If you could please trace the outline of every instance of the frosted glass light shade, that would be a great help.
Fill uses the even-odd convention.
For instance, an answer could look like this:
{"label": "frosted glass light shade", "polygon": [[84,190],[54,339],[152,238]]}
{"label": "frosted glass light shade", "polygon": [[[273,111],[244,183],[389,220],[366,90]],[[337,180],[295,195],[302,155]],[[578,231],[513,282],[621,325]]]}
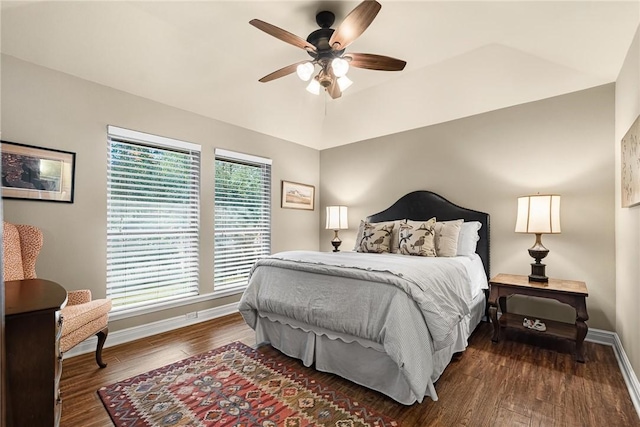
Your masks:
{"label": "frosted glass light shade", "polygon": [[306,62],[299,64],[296,69],[297,74],[300,79],[304,81],[309,81],[311,78],[314,71],[314,67],[312,63],[310,62]]}
{"label": "frosted glass light shade", "polygon": [[315,95],[319,95],[320,91],[320,85],[317,79],[315,79],[315,78],[311,80],[309,84],[306,88],[307,91]]}
{"label": "frosted glass light shade", "polygon": [[326,229],[338,230],[343,229],[348,229],[348,210],[346,206],[326,206]]}
{"label": "frosted glass light shade", "polygon": [[337,80],[338,85],[341,91],[344,91],[351,86],[353,82],[346,76],[341,76],[343,77],[339,77]]}
{"label": "frosted glass light shade", "polygon": [[349,69],[349,63],[345,59],[339,58],[334,58],[331,63],[331,65],[333,72],[336,77],[341,77],[346,75]]}
{"label": "frosted glass light shade", "polygon": [[556,234],[561,232],[560,221],[560,195],[531,195],[518,198],[518,205],[517,218],[515,232],[537,234]]}

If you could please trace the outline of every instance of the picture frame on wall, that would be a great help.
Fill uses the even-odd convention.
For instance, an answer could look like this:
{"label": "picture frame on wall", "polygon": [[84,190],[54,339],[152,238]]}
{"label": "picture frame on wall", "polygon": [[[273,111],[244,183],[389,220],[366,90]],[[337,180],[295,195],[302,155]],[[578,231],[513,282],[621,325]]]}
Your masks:
{"label": "picture frame on wall", "polygon": [[0,141],[2,180],[2,199],[20,199],[59,202],[73,203],[74,197],[75,161],[76,153],[22,144],[6,141]]}
{"label": "picture frame on wall", "polygon": [[282,194],[281,207],[284,208],[308,210],[314,210],[315,186],[282,180]]}
{"label": "picture frame on wall", "polygon": [[630,207],[640,204],[640,116],[638,116],[621,141],[621,203],[623,208]]}

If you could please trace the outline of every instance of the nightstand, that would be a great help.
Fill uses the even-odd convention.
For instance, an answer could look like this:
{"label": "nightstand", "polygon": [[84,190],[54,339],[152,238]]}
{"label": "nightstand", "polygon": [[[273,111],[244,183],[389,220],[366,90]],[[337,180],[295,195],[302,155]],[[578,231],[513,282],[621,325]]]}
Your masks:
{"label": "nightstand", "polygon": [[[494,329],[492,342],[499,342],[501,329],[506,327],[539,334],[544,334],[574,341],[576,345],[576,358],[578,362],[584,363],[583,344],[588,328],[585,321],[589,319],[586,306],[587,288],[585,282],[549,278],[548,283],[530,282],[527,276],[503,274],[499,274],[490,280],[489,313]],[[524,295],[557,300],[574,308],[576,312],[576,319],[575,324],[571,324],[544,319],[539,319],[546,324],[546,331],[536,331],[523,326],[524,316],[507,312],[506,298],[512,295]],[[498,305],[502,314],[499,320],[497,316]]]}

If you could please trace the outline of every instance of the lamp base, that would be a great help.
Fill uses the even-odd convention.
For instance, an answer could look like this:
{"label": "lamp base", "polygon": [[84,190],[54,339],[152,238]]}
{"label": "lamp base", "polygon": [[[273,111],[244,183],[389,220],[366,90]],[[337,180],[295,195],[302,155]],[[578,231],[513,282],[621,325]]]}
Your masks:
{"label": "lamp base", "polygon": [[548,278],[545,273],[545,267],[547,266],[540,261],[547,256],[550,251],[544,247],[541,242],[541,234],[536,233],[536,241],[533,247],[528,250],[529,254],[536,261],[533,263],[531,263],[531,274],[527,277],[529,277],[529,281],[543,283],[548,283]]}
{"label": "lamp base", "polygon": [[334,238],[332,239],[331,243],[334,247],[333,253],[334,252],[339,252],[339,249],[338,249],[342,242],[338,236],[338,230],[334,230],[335,234]]}
{"label": "lamp base", "polygon": [[549,278],[545,275],[545,269],[546,265],[538,262],[534,263],[531,263],[531,273],[528,277],[530,281],[534,282],[547,283]]}

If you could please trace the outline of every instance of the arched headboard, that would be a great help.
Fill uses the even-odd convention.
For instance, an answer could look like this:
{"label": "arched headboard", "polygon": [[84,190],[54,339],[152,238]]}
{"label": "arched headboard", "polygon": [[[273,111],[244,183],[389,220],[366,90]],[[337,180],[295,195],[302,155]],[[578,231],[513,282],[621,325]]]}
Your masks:
{"label": "arched headboard", "polygon": [[367,217],[368,222],[381,222],[407,219],[419,221],[427,220],[435,216],[438,221],[444,221],[462,219],[466,221],[478,221],[483,225],[478,233],[480,238],[477,247],[477,251],[483,262],[487,278],[490,279],[490,229],[489,214],[458,206],[439,195],[430,191],[423,190],[409,193],[402,197],[387,209]]}

